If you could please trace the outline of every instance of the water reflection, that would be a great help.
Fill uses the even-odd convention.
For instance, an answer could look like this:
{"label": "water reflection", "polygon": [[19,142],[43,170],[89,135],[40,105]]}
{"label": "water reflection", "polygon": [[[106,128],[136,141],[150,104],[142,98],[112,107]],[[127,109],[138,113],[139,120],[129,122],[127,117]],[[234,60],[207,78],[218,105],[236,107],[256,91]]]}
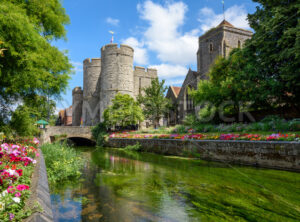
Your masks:
{"label": "water reflection", "polygon": [[166,157],[153,154],[143,154],[115,149],[100,149],[96,151],[87,151],[82,154],[89,160],[83,170],[82,180],[62,187],[52,187],[52,205],[56,221],[169,221],[175,222],[188,221],[295,221],[300,220],[300,181],[299,174],[295,173],[271,170],[240,167],[234,170],[222,164],[182,158]]}

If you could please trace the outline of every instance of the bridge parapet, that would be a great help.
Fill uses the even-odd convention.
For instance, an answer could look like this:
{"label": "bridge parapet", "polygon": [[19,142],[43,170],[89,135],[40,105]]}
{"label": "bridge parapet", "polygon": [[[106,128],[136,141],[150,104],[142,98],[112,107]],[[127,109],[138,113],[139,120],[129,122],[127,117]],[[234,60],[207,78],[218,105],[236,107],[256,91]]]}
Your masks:
{"label": "bridge parapet", "polygon": [[92,139],[91,127],[87,126],[83,127],[77,126],[48,126],[47,128],[42,131],[40,139],[41,144],[47,143],[51,143],[51,138],[53,138],[56,136],[60,135],[64,135],[66,139],[67,138],[73,138],[71,137],[83,138],[88,139],[94,141],[93,137]]}

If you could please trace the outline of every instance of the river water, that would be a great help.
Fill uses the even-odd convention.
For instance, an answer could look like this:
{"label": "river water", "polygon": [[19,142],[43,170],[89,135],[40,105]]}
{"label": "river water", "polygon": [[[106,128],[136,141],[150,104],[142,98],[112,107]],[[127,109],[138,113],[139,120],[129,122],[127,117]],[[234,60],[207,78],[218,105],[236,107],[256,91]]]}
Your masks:
{"label": "river water", "polygon": [[87,148],[83,150],[82,154],[87,160],[81,179],[67,184],[51,186],[51,200],[55,221],[98,221],[121,222],[142,221],[140,222],[157,221],[176,222],[195,221],[300,221],[300,173],[246,167],[232,166],[225,164],[185,158],[163,156],[147,153],[139,153],[117,149],[104,149],[100,148],[91,150]]}

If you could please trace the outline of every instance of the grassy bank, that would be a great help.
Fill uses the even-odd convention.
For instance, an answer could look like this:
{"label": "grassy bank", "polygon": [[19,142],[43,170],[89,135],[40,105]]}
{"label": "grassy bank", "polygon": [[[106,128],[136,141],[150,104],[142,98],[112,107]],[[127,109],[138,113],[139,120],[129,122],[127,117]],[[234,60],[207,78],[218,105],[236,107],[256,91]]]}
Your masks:
{"label": "grassy bank", "polygon": [[65,144],[54,143],[56,144],[45,144],[41,146],[41,149],[45,158],[45,161],[47,169],[48,178],[50,183],[55,183],[59,182],[61,183],[65,181],[79,178],[81,174],[79,170],[83,167],[84,159],[80,155],[80,153],[73,148]]}

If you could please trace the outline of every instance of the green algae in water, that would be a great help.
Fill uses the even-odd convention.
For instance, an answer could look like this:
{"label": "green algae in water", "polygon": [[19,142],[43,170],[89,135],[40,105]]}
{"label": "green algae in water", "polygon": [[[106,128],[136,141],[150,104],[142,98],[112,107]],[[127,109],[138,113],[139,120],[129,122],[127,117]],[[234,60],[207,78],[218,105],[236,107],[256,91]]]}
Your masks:
{"label": "green algae in water", "polygon": [[[52,203],[55,215],[61,215],[54,219],[57,221],[181,221],[300,221],[300,174],[291,172],[235,166],[232,168],[224,164],[184,158],[172,158],[146,153],[139,153],[117,149],[98,149],[93,151],[87,151],[83,154],[90,160],[83,170],[83,176],[77,186],[58,186],[55,190],[56,194],[52,193]],[[72,214],[68,213],[68,209],[72,209]],[[67,201],[67,208],[63,206]],[[75,215],[73,208],[77,208]]]}

